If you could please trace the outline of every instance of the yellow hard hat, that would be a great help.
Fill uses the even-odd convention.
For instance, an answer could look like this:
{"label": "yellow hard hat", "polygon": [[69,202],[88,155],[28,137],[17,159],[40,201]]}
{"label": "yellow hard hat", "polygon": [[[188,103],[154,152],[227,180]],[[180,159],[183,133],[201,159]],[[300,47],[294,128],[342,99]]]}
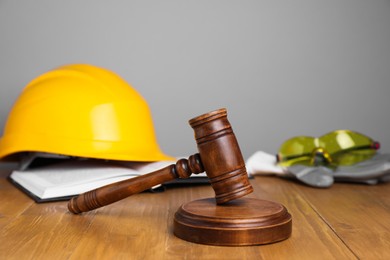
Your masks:
{"label": "yellow hard hat", "polygon": [[151,114],[147,103],[139,93],[119,76],[109,70],[86,64],[74,64],[60,67],[39,76],[31,81],[24,89],[11,110],[5,125],[3,136],[0,140],[0,159],[19,152],[40,152],[82,157],[113,160],[144,161],[175,160],[174,158],[164,154],[160,149],[156,139]]}

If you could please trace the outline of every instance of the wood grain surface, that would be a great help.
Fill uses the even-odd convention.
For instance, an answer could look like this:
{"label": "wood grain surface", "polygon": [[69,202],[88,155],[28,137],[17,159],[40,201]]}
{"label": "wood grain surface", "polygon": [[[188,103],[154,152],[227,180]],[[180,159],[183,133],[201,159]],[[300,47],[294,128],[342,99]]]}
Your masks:
{"label": "wood grain surface", "polygon": [[172,187],[161,193],[143,193],[132,196],[114,204],[80,215],[75,215],[67,211],[67,202],[56,202],[37,204],[5,179],[10,172],[2,171],[0,175],[0,259],[390,259],[390,183],[371,186],[356,184],[334,184],[330,189],[315,189],[296,182],[275,177],[256,177],[250,181],[255,191],[247,197],[270,200],[283,204],[292,215],[293,223],[292,237],[279,243],[257,246],[230,247],[201,245],[182,240],[174,236],[172,231],[174,214],[182,204],[193,200],[214,196],[214,192],[210,185],[178,187]]}

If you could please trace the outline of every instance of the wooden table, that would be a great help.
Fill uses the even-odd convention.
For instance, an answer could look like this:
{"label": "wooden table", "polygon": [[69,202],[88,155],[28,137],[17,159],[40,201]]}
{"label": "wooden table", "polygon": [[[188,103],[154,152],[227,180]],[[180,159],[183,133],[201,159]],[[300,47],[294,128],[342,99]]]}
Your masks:
{"label": "wooden table", "polygon": [[209,185],[185,187],[172,187],[161,193],[142,193],[97,210],[80,215],[73,215],[67,211],[67,202],[60,202],[37,204],[7,181],[6,177],[10,172],[0,171],[0,259],[390,259],[390,183],[371,186],[356,184],[334,184],[330,189],[315,189],[296,182],[275,177],[256,177],[250,181],[256,191],[249,196],[279,202],[286,206],[293,218],[293,229],[291,238],[281,242],[267,245],[242,247],[224,247],[201,245],[184,241],[174,236],[172,232],[173,215],[181,204],[204,197],[213,197],[213,191]]}

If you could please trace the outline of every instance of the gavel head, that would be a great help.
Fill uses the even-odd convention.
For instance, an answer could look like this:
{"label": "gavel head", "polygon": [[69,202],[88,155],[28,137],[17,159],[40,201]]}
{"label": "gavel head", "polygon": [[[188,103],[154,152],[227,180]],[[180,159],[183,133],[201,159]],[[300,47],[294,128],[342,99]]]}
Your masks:
{"label": "gavel head", "polygon": [[249,181],[244,162],[239,146],[230,124],[227,118],[227,113],[226,109],[219,109],[191,119],[189,123],[194,130],[195,137],[202,164],[205,171],[215,192],[217,204],[222,204],[241,197],[251,193],[253,189]]}

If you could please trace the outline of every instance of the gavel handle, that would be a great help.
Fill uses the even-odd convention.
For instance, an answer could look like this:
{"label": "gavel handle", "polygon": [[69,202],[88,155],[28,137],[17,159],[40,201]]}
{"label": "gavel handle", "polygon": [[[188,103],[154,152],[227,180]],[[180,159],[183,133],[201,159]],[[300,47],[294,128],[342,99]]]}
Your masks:
{"label": "gavel handle", "polygon": [[68,204],[68,210],[73,213],[76,214],[96,209],[110,204],[158,185],[177,178],[188,178],[193,173],[197,174],[204,171],[202,163],[201,163],[199,154],[191,155],[188,160],[182,159],[173,164],[154,172],[150,173],[126,180],[104,186],[79,195],[71,199]]}

